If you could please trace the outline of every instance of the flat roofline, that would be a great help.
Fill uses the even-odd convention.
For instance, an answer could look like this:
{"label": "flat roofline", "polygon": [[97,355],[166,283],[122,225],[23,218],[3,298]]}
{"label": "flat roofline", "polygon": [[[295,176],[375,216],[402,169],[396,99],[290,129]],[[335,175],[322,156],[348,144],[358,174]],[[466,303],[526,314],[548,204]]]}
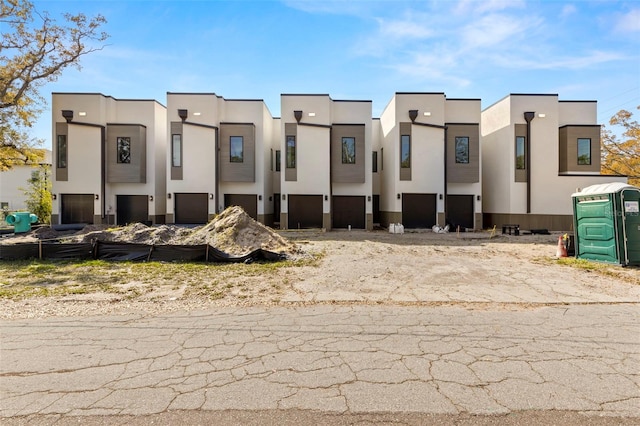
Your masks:
{"label": "flat roofline", "polygon": [[374,101],[370,100],[351,100],[339,99],[335,99],[334,102],[354,102],[367,103],[371,103]]}
{"label": "flat roofline", "polygon": [[479,98],[447,98],[447,101],[483,101]]}
{"label": "flat roofline", "polygon": [[304,93],[281,93],[281,96],[313,96],[326,97],[330,97],[330,95],[328,94],[322,94]]}
{"label": "flat roofline", "polygon": [[105,98],[109,98],[121,102],[123,101],[128,102],[154,102],[165,108],[167,107],[156,99],[140,99],[120,98],[116,98],[110,95],[106,95],[102,93],[98,92],[52,92],[51,95],[62,95],[79,96],[83,95],[94,96],[101,96]]}
{"label": "flat roofline", "polygon": [[483,113],[485,111],[497,104],[503,101],[508,98],[517,96],[522,97],[528,96],[535,97],[549,96],[550,97],[558,97],[558,94],[544,94],[524,93],[511,93],[494,102],[482,110]]}
{"label": "flat roofline", "polygon": [[167,95],[202,95],[211,96],[222,97],[212,92],[174,92],[166,91]]}
{"label": "flat roofline", "polygon": [[441,95],[446,96],[444,92],[395,92],[396,95]]}
{"label": "flat roofline", "polygon": [[599,101],[595,100],[559,100],[559,103],[596,103]]}

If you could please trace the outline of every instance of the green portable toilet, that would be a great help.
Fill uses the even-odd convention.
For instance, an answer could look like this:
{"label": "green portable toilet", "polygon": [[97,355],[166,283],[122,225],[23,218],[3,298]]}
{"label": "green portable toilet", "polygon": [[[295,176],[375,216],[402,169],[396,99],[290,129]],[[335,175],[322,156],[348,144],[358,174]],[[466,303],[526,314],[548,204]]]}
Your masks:
{"label": "green portable toilet", "polygon": [[640,188],[622,183],[611,183],[590,186],[572,195],[574,219],[576,257],[586,259],[618,264],[623,265],[640,265]]}

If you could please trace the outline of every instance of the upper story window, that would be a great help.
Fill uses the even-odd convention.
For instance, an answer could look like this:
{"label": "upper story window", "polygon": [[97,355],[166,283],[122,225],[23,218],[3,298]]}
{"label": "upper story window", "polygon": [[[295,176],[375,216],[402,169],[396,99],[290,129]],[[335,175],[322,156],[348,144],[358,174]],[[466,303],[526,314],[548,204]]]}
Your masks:
{"label": "upper story window", "polygon": [[384,169],[384,148],[381,148],[380,151],[380,170],[383,171]]}
{"label": "upper story window", "polygon": [[286,168],[296,168],[296,136],[286,136]]}
{"label": "upper story window", "polygon": [[67,168],[67,135],[57,135],[57,168]]}
{"label": "upper story window", "polygon": [[131,137],[117,137],[117,163],[129,164],[131,161]]}
{"label": "upper story window", "polygon": [[281,170],[281,152],[280,150],[276,150],[275,153],[275,168],[276,172],[280,172]]}
{"label": "upper story window", "polygon": [[455,137],[455,162],[459,164],[469,164],[469,137]]}
{"label": "upper story window", "polygon": [[235,163],[243,163],[243,136],[230,136],[230,162]]}
{"label": "upper story window", "polygon": [[521,136],[516,136],[516,169],[523,170],[526,168],[525,137]]}
{"label": "upper story window", "polygon": [[591,138],[578,138],[577,142],[578,158],[577,156],[578,161],[578,165],[591,165]]}
{"label": "upper story window", "polygon": [[373,173],[377,173],[378,171],[378,160],[377,151],[373,151],[372,154],[372,171]]}
{"label": "upper story window", "polygon": [[354,137],[342,137],[342,164],[356,164],[356,146]]}
{"label": "upper story window", "polygon": [[411,141],[409,135],[402,135],[401,138],[401,153],[400,151],[401,168],[411,168]]}
{"label": "upper story window", "polygon": [[182,160],[181,156],[182,152],[182,135],[178,134],[174,134],[172,137],[172,167],[182,167]]}

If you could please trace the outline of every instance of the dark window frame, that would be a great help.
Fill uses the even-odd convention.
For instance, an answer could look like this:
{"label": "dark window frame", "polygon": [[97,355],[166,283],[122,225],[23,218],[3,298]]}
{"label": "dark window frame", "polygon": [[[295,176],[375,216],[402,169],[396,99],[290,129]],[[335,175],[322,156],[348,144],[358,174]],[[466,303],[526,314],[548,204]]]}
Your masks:
{"label": "dark window frame", "polygon": [[[411,135],[401,135],[400,140],[400,168],[405,169],[411,168]],[[405,159],[405,143],[406,141],[406,146],[407,150]]]}
{"label": "dark window frame", "polygon": [[296,136],[288,135],[286,138],[286,168],[292,168],[290,169],[296,168],[296,151],[297,145]]}
{"label": "dark window frame", "polygon": [[381,148],[380,151],[380,170],[383,171],[384,169],[384,148]]}
{"label": "dark window frame", "polygon": [[275,153],[275,170],[276,172],[280,172],[281,170],[281,150],[276,150]]}
{"label": "dark window frame", "polygon": [[[348,137],[342,137],[342,141],[341,145],[342,149],[342,164],[356,164],[356,141],[355,137],[351,137],[347,136]],[[349,152],[350,145],[351,145],[353,153],[351,159],[348,150]]]}
{"label": "dark window frame", "polygon": [[[454,140],[455,156],[455,164],[469,164],[470,160],[470,145],[468,136],[456,136]],[[465,157],[461,158],[459,155],[458,146],[460,142],[464,142],[466,146],[464,152],[465,150]]]}
{"label": "dark window frame", "polygon": [[[516,170],[526,170],[526,136],[516,136],[515,143],[515,166]],[[523,151],[521,155],[518,154],[519,151]],[[521,156],[521,162],[519,160]],[[521,150],[519,149],[521,146]]]}
{"label": "dark window frame", "polygon": [[[116,162],[119,164],[131,164],[131,137],[116,137]],[[126,150],[124,149],[126,146]]]}
{"label": "dark window frame", "polygon": [[378,171],[378,152],[376,151],[372,151],[372,171],[373,173],[377,173]]}
{"label": "dark window frame", "polygon": [[[172,134],[171,145],[171,161],[172,167],[182,167],[182,134]],[[177,142],[177,147],[175,146]]]}
{"label": "dark window frame", "polygon": [[[577,164],[580,165],[591,165],[592,161],[591,138],[577,138]],[[580,155],[581,151],[581,142],[587,142],[588,153],[586,154]],[[580,158],[584,156],[584,155],[588,155],[588,162],[583,159]]]}
{"label": "dark window frame", "polygon": [[[243,136],[229,136],[229,163],[243,163],[244,155],[244,140]],[[240,156],[234,156],[234,140],[237,144],[238,140],[240,143]]]}
{"label": "dark window frame", "polygon": [[57,153],[56,163],[57,168],[61,168],[62,169],[67,168],[68,160],[68,152],[67,135],[57,135],[57,147],[56,145]]}

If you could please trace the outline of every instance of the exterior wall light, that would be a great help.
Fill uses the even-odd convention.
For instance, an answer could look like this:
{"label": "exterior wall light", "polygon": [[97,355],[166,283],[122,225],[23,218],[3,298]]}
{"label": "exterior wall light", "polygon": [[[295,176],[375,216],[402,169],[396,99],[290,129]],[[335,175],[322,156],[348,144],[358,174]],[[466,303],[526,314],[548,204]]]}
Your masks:
{"label": "exterior wall light", "polygon": [[371,199],[371,196],[369,196],[371,195],[367,196],[367,201],[369,201],[370,203]]}
{"label": "exterior wall light", "polygon": [[327,201],[328,201],[328,196],[326,195],[324,195],[324,200]]}
{"label": "exterior wall light", "polygon": [[426,111],[422,114],[425,116],[431,116],[431,112],[427,111]]}
{"label": "exterior wall light", "polygon": [[84,111],[80,111],[79,114],[79,116],[83,117],[87,115],[88,114]]}
{"label": "exterior wall light", "polygon": [[56,194],[52,194],[52,199],[55,200],[57,199],[57,195]]}
{"label": "exterior wall light", "polygon": [[286,194],[282,194],[282,200],[286,200]]}
{"label": "exterior wall light", "polygon": [[310,117],[315,117],[316,115],[316,113],[314,112],[309,112],[308,115]]}
{"label": "exterior wall light", "polygon": [[209,194],[209,199],[212,200],[214,199],[214,194],[212,193]]}
{"label": "exterior wall light", "polygon": [[72,121],[74,113],[73,110],[62,110],[62,115],[68,123]]}
{"label": "exterior wall light", "polygon": [[262,195],[258,195],[258,200],[261,201],[262,201]]}
{"label": "exterior wall light", "polygon": [[99,194],[95,194],[95,200],[99,200]]}
{"label": "exterior wall light", "polygon": [[546,116],[546,114],[544,113],[539,113],[538,116],[540,118],[545,118]]}
{"label": "exterior wall light", "polygon": [[167,195],[167,199],[171,199],[172,197],[171,193],[168,193]]}
{"label": "exterior wall light", "polygon": [[150,195],[149,197],[149,201],[152,202],[154,201],[154,199],[153,195]]}
{"label": "exterior wall light", "polygon": [[437,194],[439,195],[439,199],[442,200],[443,200],[443,194]]}
{"label": "exterior wall light", "polygon": [[398,200],[401,199],[401,194],[399,193],[397,193],[397,198]]}

